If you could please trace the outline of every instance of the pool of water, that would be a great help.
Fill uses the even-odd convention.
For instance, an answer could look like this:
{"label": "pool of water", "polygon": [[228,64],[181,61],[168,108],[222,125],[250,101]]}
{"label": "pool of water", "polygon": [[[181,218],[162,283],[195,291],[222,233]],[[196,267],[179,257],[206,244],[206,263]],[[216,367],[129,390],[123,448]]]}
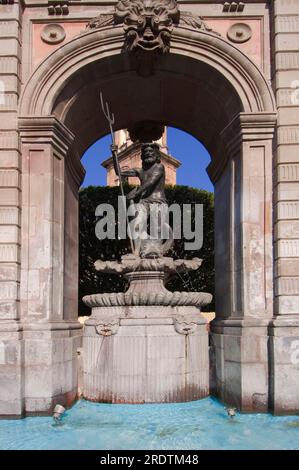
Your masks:
{"label": "pool of water", "polygon": [[299,449],[299,416],[275,417],[269,414],[239,414],[233,419],[229,418],[223,405],[214,398],[207,398],[199,401],[175,404],[127,405],[95,404],[81,400],[66,412],[60,424],[55,426],[51,417],[33,417],[20,420],[0,420],[0,449],[21,449],[96,450],[175,450],[242,449]]}

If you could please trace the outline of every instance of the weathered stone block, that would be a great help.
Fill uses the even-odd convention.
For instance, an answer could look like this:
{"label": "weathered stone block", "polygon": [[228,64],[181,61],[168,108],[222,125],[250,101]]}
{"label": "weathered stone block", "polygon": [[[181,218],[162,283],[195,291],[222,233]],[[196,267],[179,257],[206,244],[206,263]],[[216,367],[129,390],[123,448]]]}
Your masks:
{"label": "weathered stone block", "polygon": [[0,169],[0,186],[3,187],[19,187],[19,177],[20,175],[18,170],[12,169],[11,170],[5,169]]}
{"label": "weathered stone block", "polygon": [[224,357],[226,361],[235,362],[239,362],[241,359],[241,338],[240,336],[236,336],[224,335],[224,345],[223,349]]}
{"label": "weathered stone block", "polygon": [[[5,56],[0,56],[0,66],[1,80],[3,80],[5,85],[5,89],[4,87],[5,92],[12,91],[10,92],[14,91],[11,84],[14,83],[20,83],[17,81],[20,67],[19,58],[15,56],[7,56],[3,55]],[[13,75],[13,77],[10,76]]]}
{"label": "weathered stone block", "polygon": [[[282,295],[277,298],[278,303],[279,313],[283,315],[284,314],[289,314],[293,315],[295,314],[299,315],[299,295],[288,295],[290,296],[284,295]],[[298,261],[299,263],[299,258]]]}
{"label": "weathered stone block", "polygon": [[14,20],[19,18],[20,12],[20,5],[19,3],[16,3],[12,4],[1,5],[0,14],[0,20],[6,20],[10,19]]}
{"label": "weathered stone block", "polygon": [[242,369],[242,409],[245,413],[246,411],[253,412],[251,411],[260,412],[267,412],[269,408],[268,399],[268,366],[267,361],[262,363],[257,363],[243,364]]}
{"label": "weathered stone block", "polygon": [[296,70],[283,70],[276,73],[276,84],[277,88],[290,88],[292,87],[292,83],[297,81],[298,79],[298,71]]}
{"label": "weathered stone block", "polygon": [[9,37],[17,38],[19,35],[19,30],[20,32],[19,26],[19,22],[15,20],[7,21],[2,21],[4,20],[0,21],[0,38],[11,38]]}
{"label": "weathered stone block", "polygon": [[19,318],[19,301],[15,300],[9,301],[5,300],[1,300],[0,303],[0,320],[14,320]]}
{"label": "weathered stone block", "polygon": [[[113,307],[114,315],[111,319],[112,335],[101,334],[102,329],[97,324],[101,325],[101,316],[105,315],[105,309],[96,309],[89,321],[85,325],[83,344],[83,369],[84,373],[83,384],[83,393],[85,397],[93,400],[120,403],[185,401],[199,398],[208,394],[209,384],[209,367],[207,331],[204,318],[202,325],[193,324],[191,334],[179,333],[181,327],[171,315],[184,314],[184,307],[176,309],[169,307],[158,307],[159,312],[156,317],[149,318],[151,307],[135,307],[131,309],[130,315],[121,307]],[[186,312],[186,321],[189,325],[188,317]],[[169,316],[165,315],[169,311]]]}
{"label": "weathered stone block", "polygon": [[299,238],[299,221],[280,221],[276,223],[275,228],[275,235],[277,239],[285,238],[286,239]]}
{"label": "weathered stone block", "polygon": [[275,47],[276,51],[292,51],[290,50],[298,51],[299,45],[299,33],[293,32],[294,33],[277,34],[275,40]]}
{"label": "weathered stone block", "polygon": [[[275,56],[276,62],[276,67],[277,71],[284,70],[293,70],[293,69],[297,70],[299,67],[299,53],[296,51],[289,52],[285,51],[281,52],[277,52]],[[282,95],[286,94],[288,90],[280,90]],[[283,100],[279,100],[277,105],[283,105]],[[291,106],[292,102],[293,101],[289,100],[288,101],[288,102]]]}
{"label": "weathered stone block", "polygon": [[19,295],[19,285],[17,282],[11,281],[5,281],[7,282],[2,281],[1,283],[0,281],[0,301],[7,300],[13,300],[18,299]]}
{"label": "weathered stone block", "polygon": [[18,262],[19,260],[19,248],[17,245],[11,244],[6,244],[4,245],[0,245],[0,261],[5,262]]}
{"label": "weathered stone block", "polygon": [[16,226],[12,226],[0,225],[0,243],[19,243],[19,237],[20,239],[19,232],[19,228]]}
{"label": "weathered stone block", "polygon": [[277,207],[277,218],[278,220],[299,219],[299,202],[295,201],[292,201],[288,202],[278,202]]}
{"label": "weathered stone block", "polygon": [[19,225],[19,221],[20,217],[19,209],[16,207],[1,207],[0,205],[0,224],[6,225],[7,224],[15,225]]}
{"label": "weathered stone block", "polygon": [[295,239],[285,240],[281,239],[283,240],[278,240],[276,244],[276,257],[283,258],[290,258],[299,257],[299,239]]}
{"label": "weathered stone block", "polygon": [[14,56],[18,56],[19,50],[19,42],[17,38],[1,38],[0,45],[0,55]]}
{"label": "weathered stone block", "polygon": [[19,281],[19,267],[15,264],[4,263],[0,263],[0,281]]}
{"label": "weathered stone block", "polygon": [[274,9],[275,15],[293,15],[291,14],[297,15],[298,13],[298,4],[297,0],[275,0],[274,5]]}
{"label": "weathered stone block", "polygon": [[19,164],[20,156],[19,152],[11,150],[4,150],[0,151],[0,168],[19,168]]}
{"label": "weathered stone block", "polygon": [[297,414],[299,409],[299,396],[298,392],[299,374],[299,369],[298,365],[286,364],[278,364],[274,362],[272,366],[271,378],[272,386],[272,407],[274,414],[278,415],[289,414]]}
{"label": "weathered stone block", "polygon": [[290,182],[286,183],[279,183],[277,186],[276,196],[276,200],[281,201],[293,201],[291,200],[297,201],[299,197],[299,186],[297,182]]}
{"label": "weathered stone block", "polygon": [[278,259],[276,265],[276,275],[279,276],[297,276],[299,271],[299,259]]}
{"label": "weathered stone block", "polygon": [[283,145],[279,145],[277,149],[277,162],[280,163],[298,163],[299,161],[299,145],[287,145],[289,146]]}
{"label": "weathered stone block", "polygon": [[[288,107],[280,108],[278,114],[278,125],[280,126],[282,125],[287,126],[296,125],[298,124],[298,120],[299,106],[295,106],[293,105]],[[295,94],[291,95],[291,99],[295,100],[294,95]],[[299,86],[299,82],[298,80],[298,84]],[[294,89],[293,92],[294,94]]]}
{"label": "weathered stone block", "polygon": [[18,132],[16,131],[1,131],[0,134],[0,150],[19,150],[19,139]]}
{"label": "weathered stone block", "polygon": [[268,336],[243,336],[241,344],[242,344],[242,363],[246,364],[250,363],[263,364],[267,363],[267,346]]}
{"label": "weathered stone block", "polygon": [[278,33],[288,33],[299,32],[299,20],[298,15],[293,15],[295,16],[277,16],[275,20],[275,31]]}
{"label": "weathered stone block", "polygon": [[276,279],[276,288],[275,290],[277,295],[299,295],[299,277],[280,277]]}
{"label": "weathered stone block", "polygon": [[15,188],[0,188],[0,195],[1,205],[5,206],[18,206],[20,201],[20,193],[19,189]]}

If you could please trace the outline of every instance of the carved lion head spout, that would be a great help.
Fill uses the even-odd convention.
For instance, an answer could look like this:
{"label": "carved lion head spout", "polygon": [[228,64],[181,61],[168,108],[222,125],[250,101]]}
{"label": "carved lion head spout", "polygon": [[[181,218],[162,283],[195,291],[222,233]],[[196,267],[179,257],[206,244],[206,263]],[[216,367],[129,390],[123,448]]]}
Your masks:
{"label": "carved lion head spout", "polygon": [[143,65],[150,62],[156,54],[162,54],[168,52],[170,47],[170,41],[173,25],[179,23],[179,9],[176,0],[122,0],[116,5],[115,16],[115,23],[123,23],[126,36],[126,49],[130,52],[136,54]]}

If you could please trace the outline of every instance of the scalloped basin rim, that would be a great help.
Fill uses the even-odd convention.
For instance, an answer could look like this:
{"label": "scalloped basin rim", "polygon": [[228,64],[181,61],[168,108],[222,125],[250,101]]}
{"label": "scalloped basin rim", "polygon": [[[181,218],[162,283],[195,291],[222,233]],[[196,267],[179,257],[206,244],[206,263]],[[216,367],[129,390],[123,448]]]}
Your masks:
{"label": "scalloped basin rim", "polygon": [[179,306],[191,306],[202,307],[208,305],[212,300],[212,295],[208,293],[186,292],[169,292],[163,293],[145,292],[138,292],[134,293],[108,293],[91,295],[83,297],[83,302],[88,306],[92,308],[97,307],[122,306],[170,306],[174,307]]}

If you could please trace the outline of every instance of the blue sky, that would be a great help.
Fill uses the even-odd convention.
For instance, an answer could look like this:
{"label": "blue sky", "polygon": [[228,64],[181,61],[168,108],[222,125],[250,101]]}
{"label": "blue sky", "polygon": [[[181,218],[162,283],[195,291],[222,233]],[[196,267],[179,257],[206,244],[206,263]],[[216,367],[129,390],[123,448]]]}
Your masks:
{"label": "blue sky", "polygon": [[[206,169],[210,161],[210,156],[208,152],[202,144],[192,136],[180,130],[173,128],[168,128],[168,146],[170,154],[181,161],[182,165],[177,172],[177,184],[182,185],[186,185],[210,191],[213,192],[213,186],[207,174]],[[106,185],[106,170],[101,166],[101,162],[110,156],[110,151],[111,137],[108,135],[95,143],[86,151],[82,159],[82,163],[86,171],[86,176],[82,186],[97,185],[103,186]]]}

